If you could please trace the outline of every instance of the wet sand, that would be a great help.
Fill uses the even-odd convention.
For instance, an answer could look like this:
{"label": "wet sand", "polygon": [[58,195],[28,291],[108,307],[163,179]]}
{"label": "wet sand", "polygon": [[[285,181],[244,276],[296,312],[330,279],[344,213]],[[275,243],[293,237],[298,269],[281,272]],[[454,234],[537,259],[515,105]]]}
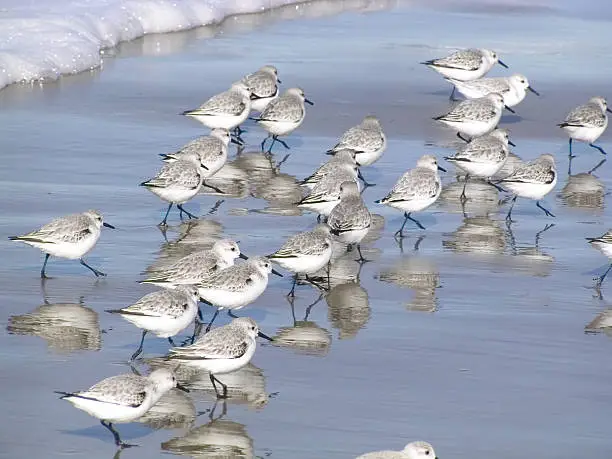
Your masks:
{"label": "wet sand", "polygon": [[[192,373],[179,376],[195,388],[187,399],[176,393],[144,422],[118,426],[125,440],[141,446],[121,453],[123,458],[156,457],[170,453],[209,458],[212,443],[230,445],[245,456],[348,458],[369,450],[401,447],[411,439],[432,441],[440,457],[468,458],[536,456],[542,458],[605,457],[610,454],[609,336],[585,334],[583,328],[610,304],[594,295],[591,278],[607,260],[583,241],[608,229],[607,191],[612,182],[609,163],[590,175],[583,175],[600,161],[599,153],[580,144],[571,177],[567,177],[567,139],[554,125],[570,107],[606,90],[610,59],[565,91],[588,55],[560,41],[566,27],[574,27],[576,43],[608,25],[540,11],[500,16],[495,10],[465,14],[390,4],[395,9],[325,16],[328,5],[284,22],[292,10],[232,19],[221,26],[140,40],[121,46],[100,72],[75,76],[41,87],[12,86],[0,92],[2,106],[1,235],[0,295],[3,306],[0,337],[4,424],[0,436],[4,457],[112,457],[115,451],[107,432],[92,418],[56,398],[52,391],[81,389],[105,377],[130,370],[125,362],[138,344],[139,330],[103,310],[128,305],[152,289],[136,283],[148,269],[209,245],[220,236],[236,238],[246,254],[270,254],[289,235],[315,225],[315,215],[298,212],[291,204],[300,191],[295,183],[327,158],[323,154],[341,132],[370,112],[379,115],[390,141],[383,159],[362,173],[376,185],[362,195],[376,216],[376,226],[364,245],[364,255],[373,261],[359,268],[353,253],[341,256],[334,265],[331,291],[305,313],[320,295],[312,286],[299,287],[294,306],[295,322],[286,296],[291,280],[272,277],[267,292],[243,312],[256,319],[265,333],[282,336],[280,346],[260,345],[251,366],[230,378],[234,394],[222,419],[211,423],[203,412],[214,405],[206,378]],[[515,209],[516,224],[509,231],[503,220],[506,211],[490,188],[474,182],[464,216],[457,199],[461,190],[451,166],[444,176],[444,194],[434,207],[418,216],[427,231],[411,230],[400,248],[391,237],[403,220],[398,212],[373,204],[422,153],[449,154],[452,135],[429,119],[448,108],[448,84],[417,63],[467,43],[467,30],[485,17],[493,23],[482,27],[482,41],[497,49],[513,70],[527,74],[542,98],[529,96],[502,125],[510,127],[518,156],[528,160],[546,151],[556,154],[561,175],[556,189],[544,202],[558,218],[549,220],[530,202],[520,200]],[[277,172],[257,150],[263,131],[249,124],[248,147],[225,171],[230,178],[218,181],[236,197],[227,198],[212,215],[206,215],[220,197],[203,194],[186,205],[203,219],[182,225],[172,213],[166,241],[156,225],[163,216],[164,204],[137,184],[159,170],[158,154],[175,149],[203,132],[197,123],[176,114],[197,104],[265,61],[277,64],[284,87],[300,85],[314,102],[302,127],[288,139],[291,155]],[[43,256],[34,249],[8,242],[6,237],[33,229],[53,217],[97,207],[118,230],[105,232],[87,261],[110,275],[98,281],[75,262],[51,260],[47,272],[55,278],[41,285],[38,275]],[[148,337],[144,347],[147,359],[165,354],[167,341]],[[435,44],[423,41],[433,20],[447,25]],[[609,133],[599,142],[610,151]],[[537,239],[547,223],[556,224]],[[163,415],[169,405],[179,414]],[[279,148],[276,161],[287,153]]]}

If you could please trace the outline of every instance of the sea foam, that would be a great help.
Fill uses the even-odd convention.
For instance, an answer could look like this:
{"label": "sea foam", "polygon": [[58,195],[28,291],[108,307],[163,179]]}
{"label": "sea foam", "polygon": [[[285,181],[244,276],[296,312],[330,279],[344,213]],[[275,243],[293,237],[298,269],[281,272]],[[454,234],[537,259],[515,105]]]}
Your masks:
{"label": "sea foam", "polygon": [[103,64],[103,49],[114,47],[120,42],[134,39],[147,34],[178,31],[219,22],[231,15],[257,12],[297,2],[290,0],[37,0],[33,1],[13,0],[3,0],[0,6],[0,89],[12,83],[53,80],[64,74],[72,74],[99,67]]}

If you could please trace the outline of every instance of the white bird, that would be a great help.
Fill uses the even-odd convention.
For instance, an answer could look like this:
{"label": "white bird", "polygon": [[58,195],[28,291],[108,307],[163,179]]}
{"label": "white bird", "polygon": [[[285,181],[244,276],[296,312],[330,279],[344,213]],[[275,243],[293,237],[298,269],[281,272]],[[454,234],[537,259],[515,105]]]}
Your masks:
{"label": "white bird", "polygon": [[411,213],[423,210],[432,205],[439,198],[441,191],[441,180],[437,170],[445,170],[439,166],[435,157],[431,155],[424,155],[417,161],[416,168],[409,170],[402,175],[388,194],[383,198],[375,202],[377,203],[384,204],[400,210],[404,212],[404,221],[401,227],[395,234],[396,237],[403,237],[403,230],[408,220],[412,221],[421,229],[425,229],[419,221],[411,217]]}
{"label": "white bird", "polygon": [[292,236],[284,243],[280,249],[268,256],[269,259],[295,274],[293,285],[289,295],[293,297],[298,274],[305,274],[308,281],[308,275],[317,272],[329,263],[332,255],[332,244],[329,225],[323,224],[319,224],[312,230],[299,233]]}
{"label": "white bird", "polygon": [[432,118],[458,131],[457,136],[463,140],[468,141],[460,134],[465,134],[471,137],[476,137],[484,135],[490,132],[496,128],[501,118],[504,105],[503,96],[497,93],[492,93],[481,98],[462,101],[452,108],[447,114]]}
{"label": "white bird", "polygon": [[497,182],[510,190],[514,195],[506,220],[512,223],[511,216],[512,210],[518,196],[536,200],[536,206],[542,210],[548,216],[555,217],[552,213],[540,205],[539,201],[546,195],[553,190],[557,182],[558,175],[556,170],[554,157],[550,154],[543,154],[538,158],[515,169],[513,173]]}
{"label": "white bird", "polygon": [[563,123],[558,124],[569,136],[569,156],[573,159],[572,150],[572,140],[576,140],[585,142],[605,155],[606,153],[603,148],[593,143],[603,134],[608,124],[608,119],[607,112],[612,112],[607,106],[607,102],[605,98],[601,97],[593,97],[585,104],[577,107],[570,111]]}
{"label": "white bird", "polygon": [[327,176],[334,173],[337,169],[344,169],[350,173],[351,171],[358,174],[358,167],[356,163],[356,151],[349,149],[343,149],[338,151],[332,156],[330,160],[323,164],[312,174],[300,182],[300,185],[303,185],[307,187],[311,190],[322,180]]}
{"label": "white bird", "polygon": [[199,108],[182,112],[183,115],[191,117],[195,119],[210,129],[221,128],[229,130],[236,128],[246,120],[250,112],[251,108],[250,90],[241,80],[232,84],[230,89],[214,96],[202,104]]}
{"label": "white bird", "polygon": [[[612,230],[606,231],[606,233],[599,237],[591,238],[586,238],[591,245],[595,247],[607,257],[612,260]],[[595,287],[598,291],[600,289],[603,282],[606,277],[612,268],[612,263],[610,265],[603,275],[599,277]]]}
{"label": "white bird", "polygon": [[316,212],[321,216],[329,216],[335,206],[340,202],[341,196],[340,189],[343,182],[348,181],[355,182],[359,188],[358,175],[358,167],[355,165],[344,164],[329,170],[327,174],[320,179],[312,189],[309,194],[297,203],[298,207]]}
{"label": "white bird", "polygon": [[89,210],[82,213],[69,215],[64,217],[57,218],[38,229],[23,235],[9,237],[10,240],[19,241],[39,249],[45,253],[45,257],[41,272],[41,278],[47,278],[45,271],[48,260],[50,256],[69,259],[79,259],[80,263],[92,271],[96,277],[107,275],[93,268],[86,263],[83,258],[96,244],[100,236],[102,226],[114,229],[115,227],[103,221],[101,213],[96,210]]}
{"label": "white bird", "polygon": [[355,459],[437,459],[435,452],[431,444],[423,441],[416,441],[407,444],[403,450],[399,451],[392,451],[388,450],[368,453],[359,456]]}
{"label": "white bird", "polygon": [[453,156],[445,157],[447,161],[451,162],[460,169],[466,172],[466,176],[462,193],[460,197],[463,202],[467,199],[465,193],[467,184],[469,177],[476,177],[488,180],[498,172],[505,164],[509,154],[508,144],[511,143],[509,139],[508,130],[504,129],[497,129],[483,136],[472,139],[469,143],[462,145]]}
{"label": "white bird", "polygon": [[508,109],[517,105],[525,98],[527,90],[538,96],[540,95],[537,91],[532,88],[527,78],[520,74],[515,74],[508,77],[486,78],[482,78],[470,81],[464,81],[447,78],[462,95],[469,99],[473,99],[483,97],[491,93],[498,93],[503,96],[505,107]]}
{"label": "white bird", "polygon": [[[457,51],[446,57],[430,60],[421,63],[439,73],[446,78],[450,78],[462,81],[470,81],[481,78],[489,72],[497,62],[503,67],[508,68],[506,64],[499,60],[497,53],[491,50],[485,49],[466,49]],[[454,87],[450,97],[452,98],[454,94]]]}
{"label": "white bird", "polygon": [[175,346],[172,338],[194,322],[198,309],[198,289],[193,285],[181,285],[172,290],[161,290],[147,294],[135,303],[125,308],[105,310],[107,312],[120,315],[125,319],[143,330],[139,347],[131,356],[130,361],[134,360],[143,352],[143,345],[146,334],[150,332],[161,338],[167,338],[171,345]]}
{"label": "white bird", "polygon": [[[220,381],[216,376],[233,372],[242,368],[250,362],[256,350],[256,337],[259,336],[272,342],[272,339],[259,331],[257,323],[250,317],[236,318],[226,325],[214,329],[198,338],[194,344],[184,347],[172,348],[168,357],[169,361],[191,365],[209,371],[210,379],[218,398],[227,398],[227,386]],[[224,390],[220,393],[216,386],[218,382]]]}
{"label": "white bird", "polygon": [[288,145],[277,137],[290,134],[302,124],[305,116],[305,103],[312,105],[315,104],[305,97],[304,91],[300,88],[291,88],[276,99],[270,102],[262,113],[256,118],[252,118],[268,132],[268,136],[263,140],[261,145],[262,151],[264,151],[266,142],[271,136],[272,140],[268,152],[271,152],[273,146],[276,141],[280,142],[285,148],[289,149]]}
{"label": "white bird", "polygon": [[248,259],[245,255],[241,253],[238,245],[235,241],[228,239],[223,239],[215,242],[211,249],[194,252],[180,259],[171,265],[156,273],[141,282],[171,289],[175,288],[179,285],[194,285],[230,266],[234,266],[234,260],[239,257],[244,259]]}
{"label": "white bird", "polygon": [[101,424],[112,433],[117,446],[121,448],[133,446],[122,442],[118,432],[114,429],[113,424],[118,423],[129,423],[144,415],[152,406],[156,404],[163,395],[175,387],[188,392],[185,388],[178,384],[174,375],[170,370],[163,368],[154,371],[147,377],[132,374],[124,374],[107,378],[103,380],[86,390],[72,393],[56,391],[65,400],[94,417],[100,419]]}
{"label": "white bird", "polygon": [[226,268],[214,275],[201,281],[198,285],[200,298],[204,301],[209,303],[217,308],[216,312],[206,328],[208,332],[220,310],[228,308],[228,315],[234,317],[232,310],[238,310],[256,300],[265,290],[268,284],[268,276],[272,272],[282,277],[282,275],[273,269],[270,260],[265,257],[253,257],[243,263]]}
{"label": "white bird", "polygon": [[278,77],[278,72],[276,67],[272,65],[265,65],[255,72],[247,75],[241,81],[249,88],[251,103],[251,111],[262,112],[270,102],[278,97],[280,80]]}
{"label": "white bird", "polygon": [[[367,166],[372,164],[380,158],[385,150],[387,145],[387,141],[378,118],[370,115],[365,117],[359,125],[352,127],[345,132],[339,141],[332,149],[328,150],[328,154],[335,154],[340,150],[350,149],[356,151],[355,160],[358,166]],[[369,184],[359,172],[359,178],[363,181],[366,186],[375,184]]]}

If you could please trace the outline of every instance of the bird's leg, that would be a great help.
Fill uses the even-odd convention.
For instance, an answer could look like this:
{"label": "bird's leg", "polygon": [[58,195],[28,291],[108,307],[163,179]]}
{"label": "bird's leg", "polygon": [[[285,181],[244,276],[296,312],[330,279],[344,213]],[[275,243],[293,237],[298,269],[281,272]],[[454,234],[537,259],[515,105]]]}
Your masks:
{"label": "bird's leg", "polygon": [[556,216],[542,206],[541,205],[538,200],[536,203],[536,205],[537,207],[544,211],[544,213],[548,216],[554,217]]}
{"label": "bird's leg", "polygon": [[462,136],[463,135],[459,132],[456,134],[458,138],[467,143],[469,143],[469,140]]}
{"label": "bird's leg", "polygon": [[226,194],[225,192],[218,188],[203,181],[202,186],[205,187],[209,188],[220,194]]}
{"label": "bird's leg", "polygon": [[487,179],[487,183],[497,189],[497,191],[502,192],[502,193],[506,192],[506,190],[497,184],[493,182],[489,179],[488,181]]}
{"label": "bird's leg", "polygon": [[415,223],[420,229],[425,230],[426,228],[417,220],[412,217],[410,213],[407,214],[407,219],[408,219]]}
{"label": "bird's leg", "polygon": [[188,211],[182,207],[182,204],[177,204],[177,208],[181,211],[186,213],[190,220],[191,219],[198,219],[198,217],[193,214],[192,214]]}
{"label": "bird's leg", "polygon": [[469,174],[466,174],[465,178],[464,185],[462,192],[460,196],[460,201],[463,203],[467,202],[466,189],[469,178]]}
{"label": "bird's leg", "polygon": [[103,420],[100,420],[101,424],[111,432],[114,438],[115,443],[117,447],[122,448],[128,448],[136,445],[134,445],[128,444],[121,441],[119,434],[114,428],[112,425],[112,423],[108,423]]}
{"label": "bird's leg", "polygon": [[138,348],[132,355],[130,359],[130,362],[134,361],[138,356],[142,353],[143,349],[144,340],[147,333],[147,330],[143,330],[139,347]]}
{"label": "bird's leg", "polygon": [[292,287],[290,291],[287,295],[287,297],[292,298],[296,297],[295,296],[295,289],[297,282],[297,273],[296,273],[293,278],[293,280]]}
{"label": "bird's leg", "polygon": [[218,315],[219,313],[219,309],[217,308],[205,331],[207,333],[209,332],[214,321]]}
{"label": "bird's leg", "polygon": [[409,213],[405,212],[404,215],[405,218],[403,223],[400,229],[394,233],[394,237],[397,238],[399,237],[400,239],[404,237],[403,234],[403,230],[409,218]]}
{"label": "bird's leg", "polygon": [[105,276],[106,276],[106,274],[90,266],[81,258],[82,259],[79,259],[81,264],[86,267],[94,273],[96,277]]}
{"label": "bird's leg", "polygon": [[290,148],[287,143],[283,140],[278,138],[279,137],[275,135],[273,138],[276,142],[277,141],[287,149],[291,149]]}
{"label": "bird's leg", "polygon": [[589,146],[596,149],[602,153],[603,155],[607,155],[607,154],[603,148],[599,146],[592,143],[590,143]]}
{"label": "bird's leg", "polygon": [[[210,374],[210,379],[216,393],[218,399],[227,399],[227,395],[228,391],[227,386],[224,384],[219,380],[211,373]],[[217,382],[221,385],[223,389],[223,393],[221,394],[220,395],[216,384]]]}
{"label": "bird's leg", "polygon": [[573,140],[570,136],[569,141],[569,156],[570,160],[575,157],[572,153],[572,146]]}
{"label": "bird's leg", "polygon": [[374,186],[376,185],[375,183],[371,183],[366,180],[362,174],[360,168],[358,171],[358,178],[362,181],[364,185],[364,189],[368,187]]}
{"label": "bird's leg", "polygon": [[360,246],[360,244],[357,244],[357,250],[359,255],[359,259],[355,261],[357,261],[361,264],[371,261],[363,257]]}
{"label": "bird's leg", "polygon": [[235,319],[235,318],[239,318],[239,316],[235,315],[230,308],[227,312],[228,316],[229,316]]}
{"label": "bird's leg", "polygon": [[517,195],[515,195],[512,199],[510,208],[506,217],[506,219],[505,217],[507,223],[512,223],[511,214],[515,203],[517,199]]}
{"label": "bird's leg", "polygon": [[170,211],[173,205],[173,203],[170,203],[166,212],[164,219],[160,222],[159,226],[167,226],[167,219]]}
{"label": "bird's leg", "polygon": [[265,150],[265,145],[267,141],[271,136],[270,133],[268,136],[264,138],[264,139],[261,143],[261,151],[264,152]]}
{"label": "bird's leg", "polygon": [[608,274],[612,269],[612,263],[604,273],[603,275],[597,278],[597,282],[595,286],[596,289],[599,290],[604,280]]}
{"label": "bird's leg", "polygon": [[41,279],[46,279],[50,278],[46,275],[46,271],[45,273],[47,263],[50,256],[50,254],[46,254],[40,274],[41,275]]}
{"label": "bird's leg", "polygon": [[453,88],[451,93],[449,97],[450,102],[451,101],[454,101],[459,100],[455,98],[454,95],[456,91],[456,88],[453,84]]}

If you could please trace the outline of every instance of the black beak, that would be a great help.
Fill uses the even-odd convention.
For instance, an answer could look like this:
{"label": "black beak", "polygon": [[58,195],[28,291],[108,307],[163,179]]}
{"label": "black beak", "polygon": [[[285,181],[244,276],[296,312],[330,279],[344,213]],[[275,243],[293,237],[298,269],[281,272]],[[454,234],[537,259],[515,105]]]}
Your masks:
{"label": "black beak", "polygon": [[266,335],[260,331],[258,332],[258,336],[265,339],[269,341],[274,341],[274,339]]}
{"label": "black beak", "polygon": [[241,146],[245,145],[240,141],[232,137],[230,140],[230,142],[236,144],[240,146]]}
{"label": "black beak", "polygon": [[283,275],[274,269],[272,269],[272,273],[280,277],[284,277]]}
{"label": "black beak", "polygon": [[209,170],[209,168],[203,164],[201,162],[200,165],[204,170]]}
{"label": "black beak", "polygon": [[444,172],[446,172],[448,171],[439,165],[437,165],[437,169]]}
{"label": "black beak", "polygon": [[110,223],[103,222],[103,226],[111,229],[116,229],[113,225],[109,224]]}
{"label": "black beak", "polygon": [[527,89],[531,92],[538,96],[540,96],[539,92],[538,92],[535,90],[530,86],[529,85]]}
{"label": "black beak", "polygon": [[515,145],[512,141],[508,140],[508,144],[514,147],[516,147],[516,143]]}
{"label": "black beak", "polygon": [[606,108],[606,111],[612,113],[612,110],[610,108]]}
{"label": "black beak", "polygon": [[191,391],[185,387],[177,382],[176,387],[178,389],[185,392],[189,393]]}
{"label": "black beak", "polygon": [[248,256],[244,255],[246,254],[240,253],[239,256],[239,258],[246,260],[248,260]]}
{"label": "black beak", "polygon": [[282,84],[282,82],[277,76],[277,83]]}
{"label": "black beak", "polygon": [[304,101],[310,105],[313,106],[314,104],[315,103],[310,100],[305,98],[305,100]]}
{"label": "black beak", "polygon": [[513,109],[505,105],[504,108],[508,110],[510,112],[514,114],[516,113]]}
{"label": "black beak", "polygon": [[498,60],[498,62],[501,66],[505,68],[509,68],[508,65],[507,65],[500,60]]}

